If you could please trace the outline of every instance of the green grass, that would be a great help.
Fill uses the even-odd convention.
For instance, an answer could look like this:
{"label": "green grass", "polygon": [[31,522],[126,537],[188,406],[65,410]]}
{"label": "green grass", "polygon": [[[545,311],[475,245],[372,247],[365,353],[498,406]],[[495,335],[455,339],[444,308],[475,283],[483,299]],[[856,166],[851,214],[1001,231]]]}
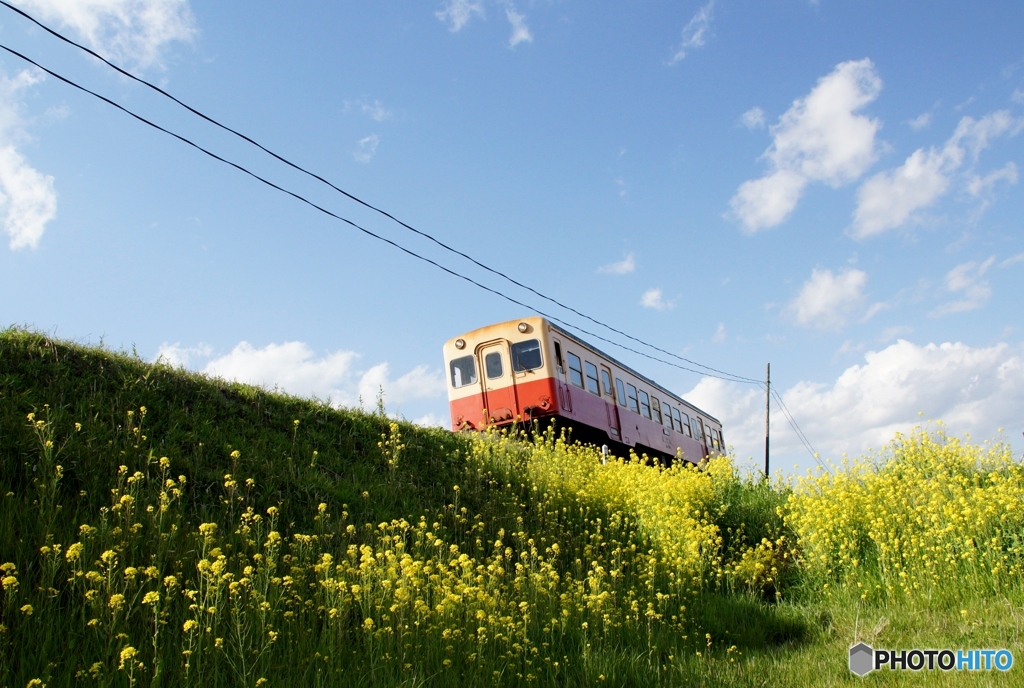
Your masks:
{"label": "green grass", "polygon": [[[704,472],[616,461],[600,467],[597,454],[554,437],[465,436],[393,422],[380,412],[367,414],[207,377],[11,328],[0,333],[0,564],[7,565],[0,607],[0,686],[51,685],[313,685],[418,686],[513,685],[711,686],[1020,683],[1021,668],[1000,673],[878,672],[859,680],[846,669],[847,648],[860,639],[879,647],[1010,647],[1019,657],[1024,598],[1017,576],[971,568],[970,585],[953,579],[929,596],[862,595],[856,583],[880,577],[879,571],[826,573],[806,567],[796,533],[784,517],[793,496],[787,488],[744,480],[723,464]],[[1008,541],[1021,533],[1018,521],[1003,521]]]}

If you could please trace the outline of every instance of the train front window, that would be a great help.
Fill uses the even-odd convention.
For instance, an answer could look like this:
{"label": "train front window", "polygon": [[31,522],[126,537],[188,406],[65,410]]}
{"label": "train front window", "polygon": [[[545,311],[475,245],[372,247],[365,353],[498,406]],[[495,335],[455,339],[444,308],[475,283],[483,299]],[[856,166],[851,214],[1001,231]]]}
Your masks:
{"label": "train front window", "polygon": [[637,389],[631,384],[627,384],[627,398],[628,408],[635,413],[639,413]]}
{"label": "train front window", "polygon": [[620,405],[624,407],[626,406],[626,397],[623,383],[621,379],[616,378],[616,388],[619,406]]}
{"label": "train front window", "polygon": [[455,388],[463,387],[477,382],[477,374],[473,355],[468,355],[452,360],[450,363],[451,385]]}
{"label": "train front window", "polygon": [[485,368],[488,379],[500,378],[503,374],[503,367],[500,352],[493,352],[487,354],[485,357]]}
{"label": "train front window", "polygon": [[639,398],[641,413],[646,418],[651,419],[651,410],[649,397],[647,393],[641,390],[639,393]]}
{"label": "train front window", "polygon": [[511,349],[512,367],[515,372],[522,372],[539,368],[542,366],[542,359],[540,345],[538,339],[533,339],[522,342],[518,342],[511,345]]}
{"label": "train front window", "polygon": [[582,367],[581,359],[571,352],[567,352],[569,372],[570,382],[577,387],[584,387]]}
{"label": "train front window", "polygon": [[586,385],[588,391],[596,395],[600,395],[597,366],[589,362],[585,362],[586,372]]}

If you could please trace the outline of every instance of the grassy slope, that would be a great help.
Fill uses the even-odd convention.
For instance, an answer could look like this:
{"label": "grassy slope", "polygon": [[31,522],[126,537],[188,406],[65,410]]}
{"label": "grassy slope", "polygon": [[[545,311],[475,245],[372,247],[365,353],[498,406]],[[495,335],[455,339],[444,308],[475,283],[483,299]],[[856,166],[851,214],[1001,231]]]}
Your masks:
{"label": "grassy slope", "polygon": [[[132,677],[118,666],[118,651],[91,640],[86,611],[48,570],[42,546],[76,541],[80,523],[97,524],[110,516],[111,489],[125,490],[117,466],[152,474],[155,457],[170,456],[173,476],[184,475],[188,486],[177,506],[176,534],[125,541],[124,555],[141,561],[166,557],[181,578],[191,575],[188,567],[175,569],[173,560],[185,561],[197,541],[184,539],[206,521],[233,528],[244,506],[263,514],[271,506],[279,507],[278,528],[285,537],[339,527],[316,519],[321,502],[359,528],[352,542],[373,542],[372,523],[448,515],[447,506],[458,503],[476,515],[486,538],[525,522],[528,535],[543,540],[557,530],[591,534],[592,516],[548,521],[535,512],[544,503],[527,487],[528,479],[511,467],[499,481],[470,460],[474,442],[445,432],[401,424],[401,463],[388,466],[390,421],[381,415],[335,410],[325,404],[213,380],[126,356],[54,341],[36,334],[11,329],[0,334],[0,495],[0,561],[15,563],[21,588],[5,594],[0,616],[5,623],[0,685],[23,685],[41,675],[53,685],[84,681],[92,674],[73,675],[98,661],[97,682],[127,685]],[[588,686],[602,676],[611,685],[789,685],[860,684],[845,668],[845,652],[855,637],[887,647],[1021,647],[1021,595],[965,600],[956,611],[948,606],[870,604],[849,593],[827,598],[791,579],[777,603],[767,604],[758,597],[708,585],[689,601],[684,627],[649,626],[646,638],[629,625],[590,647],[577,631],[561,635],[559,650],[574,669],[538,671],[540,683]],[[773,514],[786,495],[734,480],[713,496],[721,510],[714,518],[729,548],[729,527],[779,520]],[[267,655],[261,667],[273,683],[284,684],[299,675],[316,677],[314,651],[327,653],[325,635],[315,645],[292,646],[291,655]],[[417,671],[438,659],[423,656],[410,672],[382,673],[373,684],[458,685],[466,679]],[[964,675],[878,675],[867,678],[873,683],[963,682]],[[210,683],[240,684],[237,670],[210,664]],[[163,649],[170,684],[181,678],[169,668],[183,641]],[[1014,682],[1022,670],[975,677],[980,682]],[[455,543],[470,548],[473,534],[450,527]],[[336,670],[349,677],[366,666],[354,660]],[[736,548],[766,535],[752,525]],[[44,478],[56,463],[64,468],[59,483]],[[25,419],[32,412],[49,424],[40,431]],[[35,615],[30,619],[18,608],[35,599]],[[225,474],[239,483],[226,500]],[[515,676],[502,674],[494,683],[516,685]],[[144,609],[138,606],[138,627],[145,626]],[[491,677],[491,664],[473,677]],[[706,633],[713,635],[711,653],[703,640]],[[48,459],[45,441],[55,442]],[[512,453],[533,451],[527,444]]]}

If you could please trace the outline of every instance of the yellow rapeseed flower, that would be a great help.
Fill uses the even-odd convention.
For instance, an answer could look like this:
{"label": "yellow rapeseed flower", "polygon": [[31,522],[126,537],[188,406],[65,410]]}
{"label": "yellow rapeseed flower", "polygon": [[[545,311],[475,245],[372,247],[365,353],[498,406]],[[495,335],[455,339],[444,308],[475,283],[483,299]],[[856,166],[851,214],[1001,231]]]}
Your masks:
{"label": "yellow rapeseed flower", "polygon": [[124,669],[127,661],[130,665],[131,661],[137,656],[138,652],[133,646],[125,646],[120,653],[120,660],[119,669]]}

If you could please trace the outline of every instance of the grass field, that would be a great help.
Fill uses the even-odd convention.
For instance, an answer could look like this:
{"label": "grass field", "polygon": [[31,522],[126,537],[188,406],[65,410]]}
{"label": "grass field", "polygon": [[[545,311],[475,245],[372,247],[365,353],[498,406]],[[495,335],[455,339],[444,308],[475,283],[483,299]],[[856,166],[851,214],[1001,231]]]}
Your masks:
{"label": "grass field", "polygon": [[962,443],[945,435],[941,425],[895,439],[883,452],[789,484],[749,480],[723,458],[702,469],[653,467],[635,456],[602,464],[599,453],[556,436],[459,435],[205,377],[11,328],[0,335],[0,686],[50,685],[359,686],[765,686],[937,684],[1024,685],[1024,667],[1004,672],[874,672],[861,680],[847,671],[847,649],[858,640],[886,648],[1010,648],[1020,662],[1024,605],[1024,471],[1004,446]]}

